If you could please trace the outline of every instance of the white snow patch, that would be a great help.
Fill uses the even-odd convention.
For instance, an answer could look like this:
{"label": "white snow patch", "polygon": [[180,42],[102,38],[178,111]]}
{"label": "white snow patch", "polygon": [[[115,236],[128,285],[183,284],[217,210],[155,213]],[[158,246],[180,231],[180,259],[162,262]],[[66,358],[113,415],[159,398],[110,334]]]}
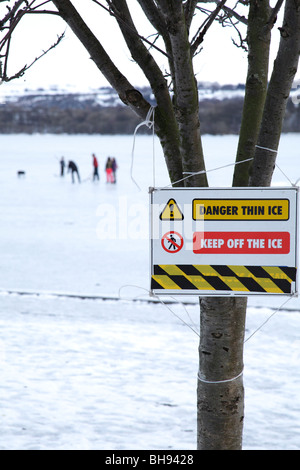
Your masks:
{"label": "white snow patch", "polygon": [[[180,319],[199,330],[199,311],[196,298],[194,305],[171,305],[169,310],[159,303],[145,304],[149,284],[148,187],[153,186],[152,167],[152,137],[137,136],[133,173],[142,191],[136,187],[130,176],[132,136],[99,136],[1,135],[0,190],[1,233],[0,242],[0,369],[1,449],[104,449],[108,450],[137,449],[196,449],[196,395],[198,360],[198,337]],[[244,449],[300,449],[299,354],[300,336],[299,299],[294,299],[285,307],[292,309],[279,312],[245,345],[245,383],[246,399]],[[237,140],[235,136],[217,137],[205,136],[203,142],[209,170],[234,161]],[[249,300],[246,338],[258,328],[282,302],[277,298],[259,296]],[[297,167],[300,134],[283,136],[277,163],[293,181],[298,178]],[[72,184],[70,175],[59,177],[59,158],[63,155],[78,162],[83,184]],[[107,155],[115,155],[119,164],[117,185],[105,184],[104,166]],[[210,184],[216,186],[230,186],[233,167],[209,173]],[[156,141],[156,186],[169,184],[160,147]],[[93,151],[100,160],[100,183],[91,182]],[[288,185],[282,173],[276,170],[273,184]],[[17,170],[26,170],[25,178],[17,178]],[[110,230],[110,239],[105,238],[105,229]],[[141,302],[130,302],[131,298],[140,298]]]}

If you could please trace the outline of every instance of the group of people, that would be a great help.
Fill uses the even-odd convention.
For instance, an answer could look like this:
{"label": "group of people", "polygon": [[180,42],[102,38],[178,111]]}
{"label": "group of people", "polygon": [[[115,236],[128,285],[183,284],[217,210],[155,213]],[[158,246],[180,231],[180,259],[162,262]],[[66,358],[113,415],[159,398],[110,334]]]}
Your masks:
{"label": "group of people", "polygon": [[106,182],[109,183],[116,183],[116,176],[117,166],[116,159],[113,157],[108,157],[107,160],[105,168],[106,174]]}
{"label": "group of people", "polygon": [[[108,157],[105,167],[106,175],[106,183],[116,183],[116,174],[118,166],[115,157]],[[72,183],[75,183],[75,174],[79,183],[81,182],[78,166],[74,162],[70,160],[67,167],[68,168],[67,173],[71,172],[72,179]],[[92,176],[93,181],[100,180],[99,171],[99,165],[98,160],[95,154],[93,152],[92,156],[93,172],[93,178]],[[63,177],[65,173],[66,164],[64,158],[65,157],[61,157],[60,162],[60,176]]]}

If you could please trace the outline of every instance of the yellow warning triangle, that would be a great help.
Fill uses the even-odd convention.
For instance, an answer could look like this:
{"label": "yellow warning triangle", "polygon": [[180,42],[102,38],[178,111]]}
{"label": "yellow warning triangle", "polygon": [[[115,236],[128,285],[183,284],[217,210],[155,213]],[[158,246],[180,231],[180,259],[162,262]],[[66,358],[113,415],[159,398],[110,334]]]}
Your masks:
{"label": "yellow warning triangle", "polygon": [[178,220],[183,220],[184,218],[183,214],[182,213],[175,200],[174,199],[170,199],[163,210],[160,215],[160,219],[163,220],[173,221]]}

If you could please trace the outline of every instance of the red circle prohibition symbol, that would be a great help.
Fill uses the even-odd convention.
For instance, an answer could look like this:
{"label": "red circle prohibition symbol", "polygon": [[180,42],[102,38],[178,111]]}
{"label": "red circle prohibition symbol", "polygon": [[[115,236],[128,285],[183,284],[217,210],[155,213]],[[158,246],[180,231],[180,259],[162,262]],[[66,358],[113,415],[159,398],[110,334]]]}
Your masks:
{"label": "red circle prohibition symbol", "polygon": [[178,253],[182,248],[184,243],[183,238],[179,233],[174,231],[170,231],[165,234],[162,238],[161,243],[164,250],[169,253]]}

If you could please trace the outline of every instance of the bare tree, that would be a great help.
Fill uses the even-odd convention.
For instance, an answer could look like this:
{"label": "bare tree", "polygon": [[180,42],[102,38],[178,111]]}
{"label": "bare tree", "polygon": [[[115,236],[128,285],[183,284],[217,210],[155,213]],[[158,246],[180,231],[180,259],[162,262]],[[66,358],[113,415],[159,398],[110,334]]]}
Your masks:
{"label": "bare tree", "polygon": [[[284,20],[280,29],[281,39],[271,78],[268,85],[270,50],[273,27],[284,0],[279,0],[273,9],[267,0],[239,0],[232,9],[225,0],[204,1],[192,0],[136,0],[153,28],[155,35],[147,38],[139,32],[133,20],[127,0],[90,0],[115,18],[133,59],[140,67],[147,79],[156,99],[155,118],[155,131],[160,139],[171,181],[176,186],[208,187],[208,183],[205,171],[205,160],[202,146],[197,83],[195,78],[194,59],[204,45],[212,24],[219,21],[221,27],[230,25],[236,35],[234,41],[238,47],[248,48],[248,72],[245,84],[245,100],[238,147],[232,186],[269,186],[271,182],[286,104],[298,65],[300,46],[300,0],[285,0]],[[200,326],[198,400],[198,449],[208,449],[237,450],[242,448],[243,419],[244,415],[243,352],[247,298],[200,297]],[[58,14],[69,26],[84,46],[99,70],[118,93],[121,101],[131,108],[140,118],[145,119],[151,105],[120,71],[100,42],[74,7],[70,0],[36,1],[18,0],[10,7],[0,23],[2,34],[0,48],[2,67],[1,76],[4,81],[20,76],[27,70],[28,66],[8,78],[7,69],[11,37],[20,20],[27,14]],[[153,51],[163,54],[169,64],[167,72],[159,67]],[[247,37],[243,38],[241,27],[246,28]],[[193,176],[183,179],[185,172],[190,172]]]}

